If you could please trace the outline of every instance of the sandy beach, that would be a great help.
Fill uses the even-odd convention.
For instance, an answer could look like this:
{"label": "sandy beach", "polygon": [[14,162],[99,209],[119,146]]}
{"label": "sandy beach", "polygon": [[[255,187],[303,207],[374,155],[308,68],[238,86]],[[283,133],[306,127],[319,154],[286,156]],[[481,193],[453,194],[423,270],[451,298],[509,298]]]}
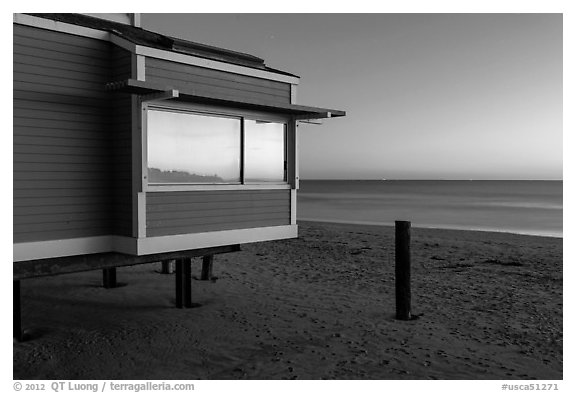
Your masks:
{"label": "sandy beach", "polygon": [[[246,245],[241,252],[215,256],[215,282],[193,281],[193,300],[202,306],[185,310],[174,308],[174,276],[158,274],[159,263],[118,269],[119,289],[102,289],[100,271],[26,280],[22,282],[23,323],[30,340],[13,345],[14,379],[416,379],[563,379],[563,274],[562,239],[496,233],[412,228],[412,311],[421,317],[412,321],[395,321],[394,276],[394,232],[392,227],[366,226],[301,222],[299,239]],[[200,276],[201,259],[194,261],[193,275]]]}

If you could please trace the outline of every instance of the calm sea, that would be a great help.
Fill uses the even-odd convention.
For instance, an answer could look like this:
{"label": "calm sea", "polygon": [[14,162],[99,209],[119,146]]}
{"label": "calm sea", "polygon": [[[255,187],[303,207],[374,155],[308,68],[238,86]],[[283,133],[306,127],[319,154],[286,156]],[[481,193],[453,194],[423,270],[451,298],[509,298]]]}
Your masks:
{"label": "calm sea", "polygon": [[563,189],[563,181],[406,181],[402,180],[380,181],[346,181],[310,180],[301,182],[298,197],[298,219],[305,220],[382,225],[393,225],[395,220],[406,220],[412,222],[412,226],[421,227],[509,232],[515,233],[548,236],[562,237]]}

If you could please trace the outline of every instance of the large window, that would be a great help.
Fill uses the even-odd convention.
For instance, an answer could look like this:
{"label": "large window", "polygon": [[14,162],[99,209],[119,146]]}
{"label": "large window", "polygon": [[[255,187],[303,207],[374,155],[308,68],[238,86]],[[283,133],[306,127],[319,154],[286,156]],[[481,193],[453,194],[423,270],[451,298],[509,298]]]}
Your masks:
{"label": "large window", "polygon": [[148,183],[241,183],[240,171],[241,143],[241,120],[237,118],[220,117],[199,115],[190,113],[159,110],[148,110]]}
{"label": "large window", "polygon": [[243,117],[221,116],[160,108],[149,107],[147,113],[148,155],[148,184],[228,184],[259,183],[280,183],[286,181],[286,155],[285,150],[286,124],[282,122],[274,122],[248,119]]}

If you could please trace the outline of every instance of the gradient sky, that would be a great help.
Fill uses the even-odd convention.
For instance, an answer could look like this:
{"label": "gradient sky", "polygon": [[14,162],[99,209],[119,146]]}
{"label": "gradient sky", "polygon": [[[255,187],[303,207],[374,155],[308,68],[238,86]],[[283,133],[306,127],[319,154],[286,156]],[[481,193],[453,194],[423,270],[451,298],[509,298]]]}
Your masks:
{"label": "gradient sky", "polygon": [[143,27],[169,35],[264,57],[267,65],[299,75],[298,104],[346,110],[347,117],[328,120],[321,126],[307,125],[300,126],[300,167],[302,179],[562,179],[562,14],[142,14]]}

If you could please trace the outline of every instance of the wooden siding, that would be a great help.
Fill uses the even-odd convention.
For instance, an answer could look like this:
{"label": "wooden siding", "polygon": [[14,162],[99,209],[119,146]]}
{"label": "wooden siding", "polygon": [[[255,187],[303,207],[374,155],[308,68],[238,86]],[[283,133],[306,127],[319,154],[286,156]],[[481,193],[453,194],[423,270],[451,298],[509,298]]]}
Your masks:
{"label": "wooden siding", "polygon": [[112,50],[113,59],[114,65],[112,75],[112,81],[120,81],[128,79],[133,77],[132,72],[132,55],[130,52],[119,47],[114,46]]}
{"label": "wooden siding", "polygon": [[[13,74],[14,78],[13,167],[13,229],[14,243],[105,235],[112,233],[114,219],[114,158],[111,95],[103,89],[111,77],[111,61],[112,45],[108,42],[14,24],[14,41]],[[118,179],[127,177],[123,172]]]}
{"label": "wooden siding", "polygon": [[265,102],[290,103],[291,95],[290,84],[231,73],[157,59],[148,57],[146,61],[146,80],[175,88],[184,88],[193,89],[199,94],[216,94],[223,98],[230,99],[251,99]]}
{"label": "wooden siding", "polygon": [[290,190],[251,190],[249,191],[207,191],[185,192],[161,192],[147,193],[146,221],[148,237],[238,229],[286,225],[290,225]]}
{"label": "wooden siding", "polygon": [[[113,145],[114,162],[113,179],[114,194],[113,199],[113,234],[123,236],[132,236],[132,216],[133,212],[132,187],[132,102],[131,95],[116,93],[114,99],[113,122],[114,126]],[[128,79],[132,77],[132,56],[130,52],[115,46],[112,51],[114,68],[111,77],[115,81]]]}

